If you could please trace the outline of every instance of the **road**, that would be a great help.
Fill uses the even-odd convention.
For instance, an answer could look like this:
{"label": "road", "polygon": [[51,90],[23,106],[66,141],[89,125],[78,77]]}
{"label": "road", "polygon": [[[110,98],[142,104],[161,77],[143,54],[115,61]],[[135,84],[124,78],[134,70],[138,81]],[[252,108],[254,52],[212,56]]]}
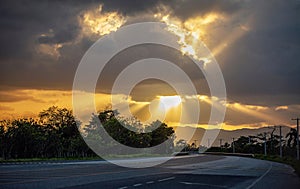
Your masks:
{"label": "road", "polygon": [[[39,188],[47,189],[54,188],[60,188],[75,189],[84,188],[99,189],[103,188],[107,189],[112,188],[118,189],[141,188],[189,188],[218,189],[222,188],[253,189],[280,189],[284,188],[293,189],[297,189],[300,185],[300,178],[294,174],[293,170],[290,166],[278,163],[242,157],[203,155],[195,155],[197,156],[178,157],[158,166],[138,169],[121,167],[115,165],[104,161],[92,161],[58,162],[31,163],[3,164],[0,165],[0,188],[28,188],[32,189]],[[141,159],[131,160],[121,160],[130,163],[146,163],[150,161],[156,161],[156,158]]]}

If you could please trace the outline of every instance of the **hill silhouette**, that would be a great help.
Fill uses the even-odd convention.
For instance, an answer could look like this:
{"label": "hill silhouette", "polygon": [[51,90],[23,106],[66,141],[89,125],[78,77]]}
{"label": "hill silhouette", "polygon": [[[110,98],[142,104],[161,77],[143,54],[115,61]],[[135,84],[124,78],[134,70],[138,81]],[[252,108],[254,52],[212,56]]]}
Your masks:
{"label": "hill silhouette", "polygon": [[[217,146],[221,145],[219,139],[223,139],[222,140],[223,145],[226,142],[231,143],[233,138],[237,139],[241,136],[255,136],[260,133],[268,132],[272,132],[273,128],[263,127],[262,128],[254,129],[249,129],[247,128],[243,129],[231,130],[227,130],[221,129],[215,141],[210,141],[211,144],[212,142],[212,146]],[[187,140],[192,132],[194,132],[194,134],[190,141],[187,143],[192,143],[196,140],[197,140],[196,144],[199,145],[205,131],[205,129],[201,128],[196,128],[196,131],[193,127],[189,126],[177,126],[179,127],[175,127],[176,141],[182,139]],[[288,132],[289,132],[291,127],[285,126],[282,127],[282,131],[283,141],[285,136]],[[279,128],[277,128],[274,133],[275,135],[279,135]],[[204,145],[207,145],[208,142],[205,142]]]}

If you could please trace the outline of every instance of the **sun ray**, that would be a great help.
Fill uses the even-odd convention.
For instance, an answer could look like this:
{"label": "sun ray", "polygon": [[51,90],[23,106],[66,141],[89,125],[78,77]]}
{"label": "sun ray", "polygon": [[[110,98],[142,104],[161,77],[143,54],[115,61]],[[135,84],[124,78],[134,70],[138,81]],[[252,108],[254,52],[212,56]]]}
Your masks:
{"label": "sun ray", "polygon": [[[181,49],[180,49],[183,55],[191,55],[194,59],[201,60],[209,58],[208,55],[206,55],[199,57],[199,53],[202,48],[202,40],[204,37],[206,31],[205,30],[206,25],[208,25],[219,20],[223,20],[223,16],[216,13],[212,13],[201,16],[197,16],[183,21],[173,16],[168,12],[164,10],[165,12],[154,14],[154,17],[159,19],[167,25],[167,30],[172,33],[178,37],[178,44],[180,45]],[[203,61],[206,62],[208,61]]]}
{"label": "sun ray", "polygon": [[181,97],[179,96],[159,96],[160,102],[160,106],[162,106],[166,109],[164,110],[168,110],[172,108],[173,107],[177,107],[181,102]]}

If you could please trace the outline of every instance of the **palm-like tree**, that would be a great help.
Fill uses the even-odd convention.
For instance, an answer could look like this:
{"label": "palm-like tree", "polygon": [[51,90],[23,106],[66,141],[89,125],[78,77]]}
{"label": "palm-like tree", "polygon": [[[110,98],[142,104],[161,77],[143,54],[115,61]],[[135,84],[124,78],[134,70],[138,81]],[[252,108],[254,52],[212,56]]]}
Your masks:
{"label": "palm-like tree", "polygon": [[[295,148],[294,147],[296,146],[297,142],[297,130],[293,128],[291,128],[289,133],[287,133],[286,138],[288,138],[288,141],[287,146]],[[291,142],[293,141],[293,143],[291,146]]]}

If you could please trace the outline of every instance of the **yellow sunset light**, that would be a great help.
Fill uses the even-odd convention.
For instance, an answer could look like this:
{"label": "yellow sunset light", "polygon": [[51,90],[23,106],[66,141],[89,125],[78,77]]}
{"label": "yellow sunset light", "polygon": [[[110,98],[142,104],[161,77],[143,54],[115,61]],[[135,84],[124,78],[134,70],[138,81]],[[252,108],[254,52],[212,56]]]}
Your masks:
{"label": "yellow sunset light", "polygon": [[169,110],[169,109],[177,106],[182,102],[180,96],[161,96],[159,97],[161,105],[163,105],[165,109],[165,110]]}
{"label": "yellow sunset light", "polygon": [[84,12],[83,16],[80,17],[80,21],[83,29],[83,32],[87,35],[93,34],[100,35],[105,35],[117,30],[119,28],[126,22],[126,17],[125,17],[121,14],[117,12],[103,12],[102,9],[103,5],[101,5],[95,9]]}
{"label": "yellow sunset light", "polygon": [[220,15],[216,13],[211,13],[204,16],[199,16],[191,18],[187,20],[183,21],[175,17],[171,17],[169,13],[156,13],[158,14],[154,14],[154,17],[159,19],[165,23],[166,23],[168,31],[174,34],[178,37],[178,43],[181,47],[180,51],[181,49],[182,54],[186,54],[191,56],[195,59],[199,60],[204,57],[198,57],[197,55],[198,47],[200,46],[203,36],[206,32],[205,31],[206,26],[212,23],[223,19],[222,15]]}

